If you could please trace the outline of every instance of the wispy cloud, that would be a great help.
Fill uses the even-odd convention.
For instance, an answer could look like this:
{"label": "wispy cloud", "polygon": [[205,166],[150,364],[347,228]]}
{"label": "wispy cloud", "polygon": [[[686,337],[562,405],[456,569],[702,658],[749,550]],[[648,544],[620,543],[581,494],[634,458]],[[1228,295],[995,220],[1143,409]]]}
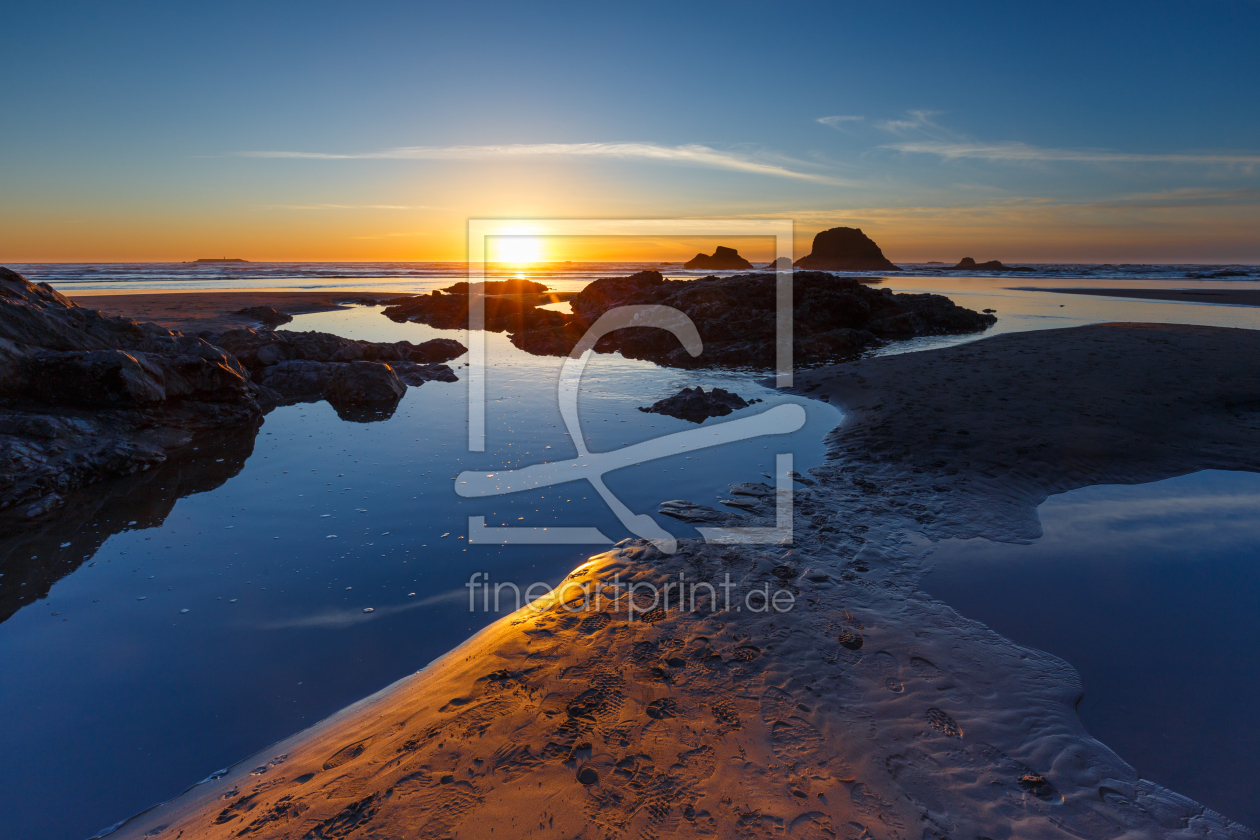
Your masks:
{"label": "wispy cloud", "polygon": [[912,110],[907,112],[909,119],[879,121],[875,123],[876,127],[882,130],[897,134],[915,133],[930,130],[941,131],[942,129],[931,118],[941,113],[937,111],[923,110]]}
{"label": "wispy cloud", "polygon": [[261,210],[323,211],[328,210],[413,210],[442,209],[424,205],[355,204],[344,204],[323,203],[319,204],[280,204],[260,205],[252,209]]}
{"label": "wispy cloud", "polygon": [[799,162],[772,155],[753,155],[724,151],[701,145],[670,146],[638,142],[616,143],[569,143],[402,147],[373,152],[357,153],[337,153],[282,151],[253,151],[240,153],[244,157],[326,160],[382,159],[387,160],[500,160],[530,157],[553,157],[635,159],[689,165],[838,185],[848,184],[833,177],[792,168]]}
{"label": "wispy cloud", "polygon": [[905,153],[928,154],[948,159],[972,159],[1008,162],[1084,162],[1107,163],[1174,163],[1204,165],[1231,165],[1254,166],[1260,163],[1260,153],[1137,153],[1096,150],[1083,150],[1044,148],[1016,142],[991,144],[967,142],[919,141],[892,144],[882,147]]}
{"label": "wispy cloud", "polygon": [[865,120],[865,116],[855,115],[834,115],[822,117],[817,119],[818,123],[828,126],[845,133],[849,133],[846,128],[846,124],[851,123],[861,122]]}

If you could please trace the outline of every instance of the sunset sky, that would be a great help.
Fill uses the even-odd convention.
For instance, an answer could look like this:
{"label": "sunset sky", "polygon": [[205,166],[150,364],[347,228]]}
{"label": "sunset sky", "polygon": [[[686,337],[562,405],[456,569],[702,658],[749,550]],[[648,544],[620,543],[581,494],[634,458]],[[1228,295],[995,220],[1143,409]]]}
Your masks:
{"label": "sunset sky", "polygon": [[[0,15],[6,37],[0,87],[0,261],[142,261],[227,256],[259,260],[456,260],[464,258],[467,218],[786,217],[796,220],[798,257],[820,228],[862,226],[894,261],[942,260],[1260,262],[1260,2],[850,3],[421,3],[7,4]],[[705,243],[642,239],[617,245],[569,240],[543,249],[548,259],[681,259]]]}

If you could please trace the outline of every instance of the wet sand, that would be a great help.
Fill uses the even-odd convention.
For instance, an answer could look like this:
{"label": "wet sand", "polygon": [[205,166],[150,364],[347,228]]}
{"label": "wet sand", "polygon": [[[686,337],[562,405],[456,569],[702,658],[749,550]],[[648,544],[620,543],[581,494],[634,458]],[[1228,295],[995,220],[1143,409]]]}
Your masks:
{"label": "wet sand", "polygon": [[[933,538],[977,536],[1020,543],[1039,535],[1036,507],[1048,494],[1095,483],[1143,482],[1211,467],[1260,470],[1260,331],[1202,327],[1110,324],[999,336],[951,348],[876,358],[799,373],[798,389],[846,408],[846,421],[828,438],[832,459],[795,488],[793,546],[718,546],[686,541],[672,557],[638,541],[626,541],[574,571],[570,583],[709,581],[719,588],[712,604],[702,586],[699,610],[662,609],[629,619],[623,599],[588,609],[556,600],[509,615],[418,673],[124,825],[120,837],[564,836],[854,837],[1255,837],[1255,833],[1145,779],[1085,731],[1073,709],[1082,687],[1072,666],[1045,653],[1022,648],[924,594],[916,585]],[[691,521],[764,526],[772,521],[775,489],[745,485],[732,515],[678,502],[665,507]],[[791,592],[791,609],[760,611],[752,591]],[[729,579],[729,609],[719,608]]]}
{"label": "wet sand", "polygon": [[352,292],[311,292],[235,290],[187,292],[171,290],[160,292],[125,293],[105,293],[79,292],[68,296],[80,306],[101,311],[107,315],[128,317],[140,322],[153,322],[167,329],[193,333],[207,330],[215,332],[238,327],[258,327],[258,320],[238,314],[238,310],[259,306],[267,306],[289,315],[345,309],[346,302],[363,299],[377,299],[378,295],[365,295]]}
{"label": "wet sand", "polygon": [[1206,303],[1251,306],[1260,306],[1260,290],[1250,289],[1208,289],[1198,290],[1110,288],[1070,288],[1018,287],[1019,291],[1036,291],[1057,293],[1172,301],[1182,303]]}

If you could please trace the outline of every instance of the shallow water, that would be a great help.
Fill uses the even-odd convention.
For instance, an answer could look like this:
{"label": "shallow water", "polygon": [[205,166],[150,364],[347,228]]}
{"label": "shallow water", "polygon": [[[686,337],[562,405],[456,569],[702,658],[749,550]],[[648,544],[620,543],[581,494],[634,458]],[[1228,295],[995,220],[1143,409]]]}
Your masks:
{"label": "shallow water", "polygon": [[[498,616],[469,608],[468,576],[480,571],[496,582],[555,584],[601,545],[468,546],[470,515],[497,526],[593,526],[616,541],[629,535],[585,481],[489,499],[461,499],[454,493],[455,477],[463,469],[497,469],[574,456],[555,401],[560,359],[528,356],[494,333],[488,339],[486,452],[467,452],[467,369],[457,368],[461,381],[411,387],[393,416],[373,423],[344,422],[326,402],[279,408],[268,415],[257,438],[198,454],[217,475],[196,493],[172,500],[193,485],[168,473],[113,493],[144,496],[156,515],[108,507],[41,541],[0,542],[0,592],[17,586],[53,558],[72,570],[34,603],[25,602],[0,628],[0,717],[7,721],[2,745],[13,760],[0,764],[0,802],[6,838],[83,838],[160,800],[422,667]],[[720,386],[766,402],[704,424],[732,421],[788,401],[805,405],[808,423],[794,435],[750,440],[625,468],[607,476],[608,486],[636,513],[650,513],[676,536],[698,536],[691,527],[654,513],[659,502],[679,497],[716,506],[732,482],[761,481],[774,472],[776,453],[792,452],[799,471],[823,461],[822,435],[839,421],[839,412],[823,403],[779,395],[746,374],[712,375],[681,372],[610,356],[594,358],[579,395],[583,434],[595,452],[694,427],[693,423],[636,410],[693,383]],[[328,330],[348,337],[420,341],[440,333],[416,324],[394,324],[372,307],[298,317],[291,328]]]}
{"label": "shallow water", "polygon": [[[500,335],[489,334],[487,452],[467,452],[467,370],[456,368],[462,381],[411,388],[393,416],[368,424],[343,422],[325,402],[272,411],[256,438],[246,429],[202,449],[190,464],[177,464],[102,490],[99,507],[85,506],[53,533],[0,541],[0,601],[17,610],[0,624],[0,667],[14,677],[0,682],[0,712],[10,724],[1,743],[19,760],[0,766],[0,807],[7,814],[4,837],[84,838],[421,667],[497,617],[469,610],[465,585],[475,570],[498,582],[555,582],[601,546],[467,546],[468,516],[484,515],[489,526],[596,526],[614,541],[628,535],[587,484],[573,483],[525,494],[481,500],[456,497],[455,476],[463,469],[499,469],[574,455],[555,403],[560,359],[527,356]],[[823,461],[822,436],[839,421],[839,413],[822,403],[778,396],[749,373],[689,373],[601,354],[590,365],[580,399],[582,433],[597,452],[693,427],[684,421],[634,410],[692,384],[723,387],[767,402],[706,424],[728,422],[789,400],[807,407],[806,427],[784,438],[752,440],[628,468],[608,476],[608,485],[633,511],[652,513],[659,502],[676,497],[714,505],[732,482],[766,480],[778,452],[793,452],[798,472]],[[938,291],[969,307],[998,309],[996,333],[1126,319],[1257,327],[1255,308],[1092,298],[1010,290],[1011,278],[898,277],[884,282],[896,291]],[[461,334],[390,322],[371,307],[299,316],[288,329],[316,329],[355,338],[416,341]],[[203,277],[206,287],[346,288],[339,278],[308,277],[286,286],[273,276],[226,283]],[[879,352],[902,352],[981,338],[969,335],[898,343]],[[73,288],[154,288],[170,280],[85,281]],[[447,285],[462,276],[454,273],[409,279],[417,290]],[[363,275],[354,287],[408,290]],[[696,536],[690,527],[656,515],[677,536]]]}
{"label": "shallow water", "polygon": [[1260,826],[1260,804],[1255,797],[1260,728],[1253,706],[1260,691],[1260,657],[1255,650],[1260,624],[1260,474],[1206,471],[1145,485],[1088,487],[1049,498],[1039,509],[1045,535],[1030,545],[1000,544],[981,539],[944,541],[935,548],[922,587],[966,617],[982,622],[1017,643],[1052,653],[1074,665],[1084,681],[1084,697],[1077,710],[1090,733],[1115,751],[1142,775],[1251,827]]}

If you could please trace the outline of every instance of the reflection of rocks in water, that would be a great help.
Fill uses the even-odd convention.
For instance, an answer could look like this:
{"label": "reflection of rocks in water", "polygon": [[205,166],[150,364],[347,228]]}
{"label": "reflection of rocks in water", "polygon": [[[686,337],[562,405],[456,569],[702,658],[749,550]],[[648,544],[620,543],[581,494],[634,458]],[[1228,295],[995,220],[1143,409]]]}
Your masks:
{"label": "reflection of rocks in water", "polygon": [[32,524],[11,510],[0,521],[0,581],[0,622],[5,620],[21,608],[47,596],[51,586],[92,558],[108,538],[123,531],[160,527],[179,499],[195,493],[212,491],[240,472],[253,450],[260,423],[255,422],[233,430],[228,429],[199,443],[196,451],[188,450],[145,471],[106,481],[66,494],[66,503],[56,512]]}
{"label": "reflection of rocks in water", "polygon": [[349,404],[330,402],[338,417],[343,421],[361,423],[367,423],[388,420],[395,414],[399,401],[389,403]]}

